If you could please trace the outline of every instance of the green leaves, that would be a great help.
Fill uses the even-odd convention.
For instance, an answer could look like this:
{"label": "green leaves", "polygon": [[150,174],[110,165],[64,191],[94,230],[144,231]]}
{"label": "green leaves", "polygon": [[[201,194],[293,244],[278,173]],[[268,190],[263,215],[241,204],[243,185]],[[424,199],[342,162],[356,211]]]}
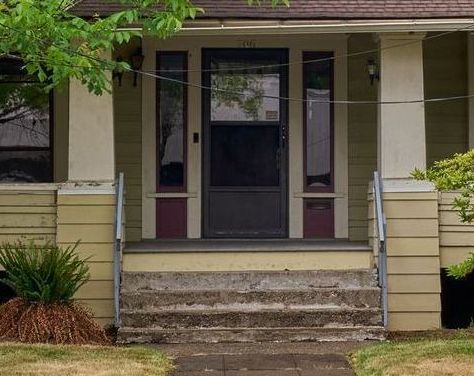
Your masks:
{"label": "green leaves", "polygon": [[51,303],[56,302],[66,302],[70,301],[79,288],[89,280],[89,273],[86,261],[79,258],[76,253],[77,244],[64,249],[54,245],[37,246],[33,243],[25,244],[17,241],[17,243],[0,245],[0,264],[6,271],[7,277],[0,281],[11,287],[19,297],[31,302]]}
{"label": "green leaves", "polygon": [[[47,90],[64,83],[69,79],[76,79],[83,83],[92,92],[99,95],[111,91],[110,75],[107,73],[119,67],[115,61],[104,59],[102,52],[106,50],[113,50],[116,46],[126,43],[133,37],[141,37],[146,34],[166,38],[178,32],[182,27],[186,19],[193,19],[205,10],[197,7],[189,0],[120,0],[125,9],[106,17],[95,17],[87,21],[74,15],[72,9],[78,0],[3,0],[0,4],[0,56],[4,54],[18,54],[24,60],[29,73],[36,76],[41,82],[47,82]],[[269,3],[273,6],[289,5],[289,0],[247,0],[249,5],[257,5]],[[126,29],[131,25],[141,25],[139,30]]]}
{"label": "green leaves", "polygon": [[473,272],[474,272],[474,253],[471,253],[469,257],[466,260],[459,264],[448,267],[448,269],[447,274],[452,277],[456,279],[461,279],[465,277],[469,274]]}
{"label": "green leaves", "polygon": [[[474,148],[466,153],[462,154],[455,154],[453,157],[443,160],[434,163],[433,167],[425,171],[417,169],[411,175],[418,180],[427,180],[433,182],[438,190],[443,191],[458,191],[460,195],[453,200],[453,207],[458,213],[463,223],[472,223],[474,220]],[[471,254],[470,258],[458,265],[451,266],[448,270],[448,274],[456,278],[461,278],[474,271],[474,254]]]}
{"label": "green leaves", "polygon": [[461,221],[465,223],[471,223],[474,219],[474,148],[466,153],[462,154],[455,154],[453,157],[443,160],[434,163],[433,167],[425,171],[416,169],[412,174],[415,179],[422,180],[428,180],[434,183],[437,189],[441,191],[459,191],[460,195],[453,201],[453,208],[457,210],[460,216]]}

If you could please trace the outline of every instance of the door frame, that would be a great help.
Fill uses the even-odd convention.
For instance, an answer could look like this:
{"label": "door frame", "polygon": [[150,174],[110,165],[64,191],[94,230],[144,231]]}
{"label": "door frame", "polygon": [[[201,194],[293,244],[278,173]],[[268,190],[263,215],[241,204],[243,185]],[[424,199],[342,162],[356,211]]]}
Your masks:
{"label": "door frame", "polygon": [[[278,58],[282,64],[287,64],[289,60],[289,48],[201,48],[201,65],[203,69],[201,77],[203,87],[201,91],[202,103],[202,126],[201,185],[202,189],[201,218],[201,238],[242,238],[235,234],[224,235],[220,236],[212,235],[209,221],[210,211],[210,201],[209,197],[210,187],[210,142],[209,138],[211,127],[210,114],[211,110],[210,106],[211,102],[210,91],[205,87],[210,86],[210,74],[208,70],[212,56],[216,56],[250,58],[260,55],[265,58],[270,54]],[[280,100],[279,107],[280,112],[279,125],[279,138],[281,153],[280,183],[279,187],[280,199],[281,232],[272,234],[268,233],[254,234],[245,238],[289,238],[289,202],[288,198],[289,188],[289,142],[288,138],[289,132],[289,108],[287,100]],[[280,66],[280,97],[289,97],[289,72],[288,65]],[[255,187],[254,191],[258,191],[260,187]],[[251,125],[251,121],[244,124]]]}

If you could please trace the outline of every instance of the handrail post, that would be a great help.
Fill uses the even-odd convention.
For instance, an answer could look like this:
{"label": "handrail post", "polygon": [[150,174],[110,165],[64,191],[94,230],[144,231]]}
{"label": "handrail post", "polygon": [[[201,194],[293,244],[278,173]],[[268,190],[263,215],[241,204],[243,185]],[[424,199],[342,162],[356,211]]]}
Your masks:
{"label": "handrail post", "polygon": [[383,188],[379,173],[375,170],[373,182],[375,210],[376,212],[376,218],[378,237],[378,282],[382,292],[383,323],[386,329],[388,326],[388,292],[387,261],[386,238],[386,219],[383,207]]}
{"label": "handrail post", "polygon": [[116,209],[115,218],[113,259],[114,261],[114,316],[115,326],[118,327],[121,325],[120,308],[120,295],[121,273],[121,250],[122,236],[124,193],[124,173],[120,172],[118,178],[116,188]]}

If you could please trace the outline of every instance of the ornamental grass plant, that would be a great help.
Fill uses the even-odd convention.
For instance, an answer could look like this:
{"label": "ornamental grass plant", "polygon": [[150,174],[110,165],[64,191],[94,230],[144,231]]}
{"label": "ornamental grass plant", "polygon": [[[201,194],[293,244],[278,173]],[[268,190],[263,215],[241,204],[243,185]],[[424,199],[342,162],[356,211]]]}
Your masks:
{"label": "ornamental grass plant", "polygon": [[74,293],[89,280],[90,275],[86,259],[81,259],[76,252],[78,244],[64,248],[51,244],[37,245],[32,242],[28,243],[17,242],[0,245],[0,266],[6,270],[6,277],[0,281],[9,286],[15,293],[17,297],[0,306],[0,339],[4,340],[31,343],[77,344],[108,344],[109,341],[102,327],[94,320],[91,312],[85,307],[73,300]]}

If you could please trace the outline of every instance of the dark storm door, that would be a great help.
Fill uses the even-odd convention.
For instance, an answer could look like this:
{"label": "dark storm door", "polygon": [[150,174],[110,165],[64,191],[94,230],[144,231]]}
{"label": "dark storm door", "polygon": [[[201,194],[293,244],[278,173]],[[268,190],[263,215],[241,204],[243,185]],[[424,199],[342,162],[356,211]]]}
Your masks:
{"label": "dark storm door", "polygon": [[288,54],[286,49],[204,49],[203,54],[203,86],[214,90],[203,88],[203,236],[210,238],[278,238],[287,236],[287,101],[277,97],[287,97],[287,68]]}

